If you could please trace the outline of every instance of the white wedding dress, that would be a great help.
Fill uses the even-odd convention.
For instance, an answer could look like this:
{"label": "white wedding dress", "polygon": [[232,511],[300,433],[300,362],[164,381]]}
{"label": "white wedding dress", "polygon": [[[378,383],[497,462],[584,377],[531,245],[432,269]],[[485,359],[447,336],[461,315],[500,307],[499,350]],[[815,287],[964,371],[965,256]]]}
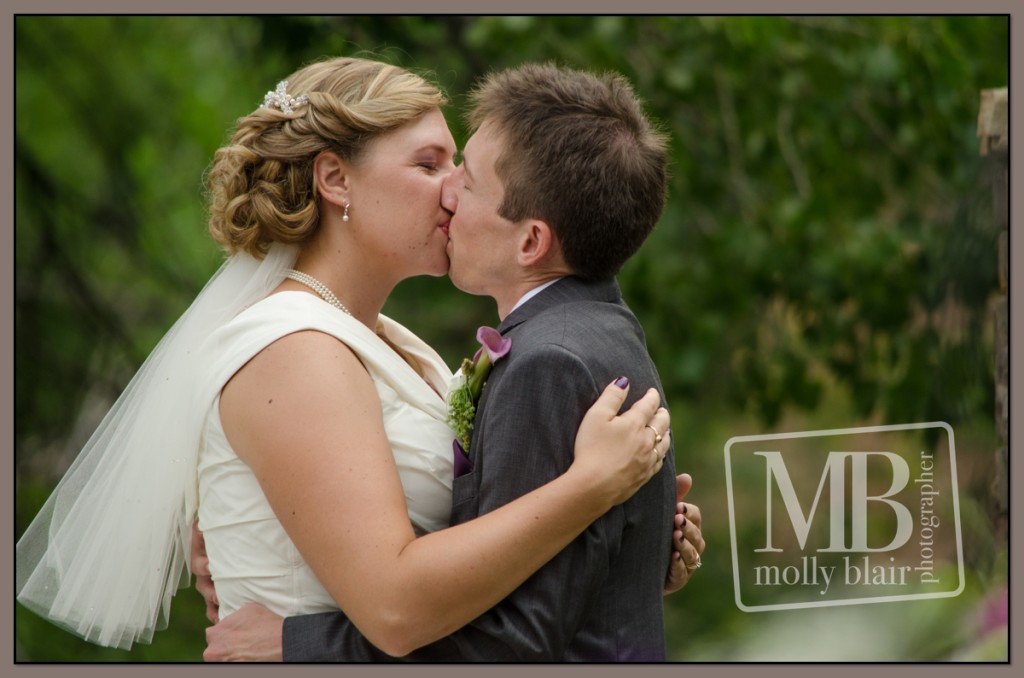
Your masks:
{"label": "white wedding dress", "polygon": [[[359,357],[373,379],[382,404],[384,423],[402,481],[411,522],[418,535],[446,527],[450,518],[453,469],[452,432],[446,422],[447,408],[444,398],[453,375],[437,353],[401,325],[381,315],[380,327],[391,341],[421,366],[422,377],[379,336],[350,316],[307,292],[280,292],[255,303],[211,336],[209,345],[215,353],[216,374],[210,376],[223,386],[240,367],[273,341],[298,330],[318,330],[339,338]],[[204,535],[222,618],[249,602],[258,602],[281,616],[318,612],[338,608],[296,549],[275,516],[252,471],[230,448],[219,418],[219,397],[207,414],[198,461],[199,525]]]}

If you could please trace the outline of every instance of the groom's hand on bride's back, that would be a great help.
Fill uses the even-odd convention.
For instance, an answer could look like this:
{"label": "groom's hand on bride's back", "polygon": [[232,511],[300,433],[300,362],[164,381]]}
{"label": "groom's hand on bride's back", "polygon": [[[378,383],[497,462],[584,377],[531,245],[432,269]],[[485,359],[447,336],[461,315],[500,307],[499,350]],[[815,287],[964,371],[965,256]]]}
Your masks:
{"label": "groom's hand on bride's back", "polygon": [[206,630],[207,648],[203,654],[204,661],[211,662],[245,661],[254,662],[279,662],[283,660],[283,647],[282,636],[284,619],[256,603],[249,603]]}
{"label": "groom's hand on bride's back", "polygon": [[191,572],[196,576],[196,588],[206,603],[206,616],[215,625],[219,619],[219,603],[209,569],[209,561],[206,553],[204,537],[198,526],[198,520],[193,522],[190,555]]}
{"label": "groom's hand on bride's back", "polygon": [[282,638],[283,618],[254,603],[247,604],[223,620],[219,620],[219,603],[210,573],[204,538],[196,520],[193,524],[190,552],[191,571],[196,577],[196,588],[206,602],[206,617],[215,624],[206,630],[207,647],[203,654],[204,661],[211,662],[246,661],[282,661]]}

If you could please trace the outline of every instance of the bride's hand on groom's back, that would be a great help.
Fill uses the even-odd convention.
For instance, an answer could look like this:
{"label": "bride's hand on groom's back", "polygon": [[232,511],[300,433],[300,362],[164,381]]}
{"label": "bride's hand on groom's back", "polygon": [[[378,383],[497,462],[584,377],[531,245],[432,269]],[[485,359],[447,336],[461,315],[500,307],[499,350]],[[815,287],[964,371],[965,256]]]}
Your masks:
{"label": "bride's hand on groom's back", "polygon": [[705,545],[701,528],[701,513],[698,505],[682,501],[692,486],[692,477],[686,473],[677,475],[677,510],[673,520],[672,552],[664,589],[665,596],[677,591],[686,585],[694,573],[700,566],[700,555],[704,552]]}
{"label": "bride's hand on groom's back", "polygon": [[589,474],[586,485],[594,495],[610,498],[610,505],[617,505],[627,500],[662,468],[664,458],[671,445],[670,423],[671,419],[667,410],[660,406],[660,395],[654,388],[650,389],[627,410],[619,414],[628,393],[628,380],[621,378],[606,387],[584,416],[577,433],[574,445],[574,460],[569,471]]}

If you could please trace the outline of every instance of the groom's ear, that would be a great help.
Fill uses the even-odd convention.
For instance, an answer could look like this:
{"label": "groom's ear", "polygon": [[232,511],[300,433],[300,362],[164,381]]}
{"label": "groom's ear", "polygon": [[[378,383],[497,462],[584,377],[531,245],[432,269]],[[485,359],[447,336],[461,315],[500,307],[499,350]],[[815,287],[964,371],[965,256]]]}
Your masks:
{"label": "groom's ear", "polygon": [[530,219],[524,226],[517,253],[517,263],[524,268],[534,268],[540,266],[549,267],[553,266],[558,267],[564,266],[561,248],[553,229],[543,220]]}
{"label": "groom's ear", "polygon": [[319,154],[313,161],[314,178],[316,183],[318,192],[321,198],[335,205],[342,206],[349,201],[348,197],[349,189],[349,178],[348,165],[335,153],[328,150]]}

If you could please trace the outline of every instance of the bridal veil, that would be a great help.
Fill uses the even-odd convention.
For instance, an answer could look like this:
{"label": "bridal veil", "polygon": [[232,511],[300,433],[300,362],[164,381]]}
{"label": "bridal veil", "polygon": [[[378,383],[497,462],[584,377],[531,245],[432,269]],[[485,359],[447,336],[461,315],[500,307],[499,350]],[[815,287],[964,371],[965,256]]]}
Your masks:
{"label": "bridal veil", "polygon": [[231,256],[210,280],[193,303],[156,346],[95,431],[16,546],[16,598],[28,608],[89,641],[107,646],[129,649],[134,641],[150,642],[154,631],[166,627],[173,594],[190,583],[189,551],[192,525],[197,507],[196,465],[204,420],[219,388],[202,378],[212,370],[202,345],[212,331],[275,289],[296,259],[297,247],[275,243],[262,261],[244,253]]}

